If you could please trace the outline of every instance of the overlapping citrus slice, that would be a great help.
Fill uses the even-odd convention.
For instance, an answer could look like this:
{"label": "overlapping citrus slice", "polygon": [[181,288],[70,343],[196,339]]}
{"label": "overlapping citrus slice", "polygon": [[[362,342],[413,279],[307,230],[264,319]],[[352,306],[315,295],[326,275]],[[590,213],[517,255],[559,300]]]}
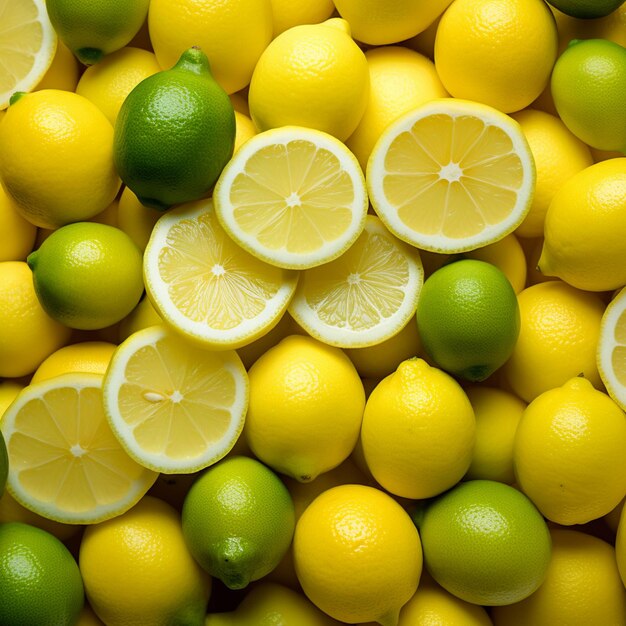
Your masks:
{"label": "overlapping citrus slice", "polygon": [[354,244],[340,257],[324,265],[303,271],[294,297],[289,308],[290,314],[309,334],[329,344],[344,348],[364,347],[380,343],[399,332],[415,313],[419,294],[423,283],[423,269],[418,250],[407,245],[391,234],[377,217],[368,214],[364,230]]}
{"label": "overlapping citrus slice", "polygon": [[597,357],[598,371],[607,391],[612,398],[622,409],[626,411],[626,288],[622,288],[615,296],[607,306],[602,318],[598,342]]}
{"label": "overlapping citrus slice", "polygon": [[145,467],[168,474],[192,473],[215,463],[230,451],[242,431],[248,404],[248,375],[237,353],[232,350],[211,351],[196,346],[165,326],[153,326],[135,333],[122,342],[115,352],[105,375],[103,395],[105,410],[110,426],[129,455]]}
{"label": "overlapping citrus slice", "polygon": [[9,467],[8,490],[19,503],[42,516],[64,523],[87,524],[103,521],[126,511],[144,495],[157,478],[157,474],[142,466],[129,457],[113,433],[105,417],[102,399],[102,376],[97,374],[74,373],[61,375],[27,386],[3,414],[1,429],[7,444]]}
{"label": "overlapping citrus slice", "polygon": [[279,267],[298,269],[314,267],[338,257],[354,242],[362,230],[368,206],[364,177],[356,158],[341,141],[324,132],[296,126],[286,126],[257,134],[243,145],[224,169],[216,185],[213,197],[218,218],[229,235],[241,246],[260,259]]}
{"label": "overlapping citrus slice", "polygon": [[489,106],[465,100],[447,98],[430,101],[407,113],[387,128],[376,143],[367,165],[367,187],[373,207],[389,230],[402,240],[425,250],[442,253],[456,253],[475,249],[502,239],[519,225],[529,210],[533,197],[535,181],[535,168],[530,148],[518,123],[510,117]]}

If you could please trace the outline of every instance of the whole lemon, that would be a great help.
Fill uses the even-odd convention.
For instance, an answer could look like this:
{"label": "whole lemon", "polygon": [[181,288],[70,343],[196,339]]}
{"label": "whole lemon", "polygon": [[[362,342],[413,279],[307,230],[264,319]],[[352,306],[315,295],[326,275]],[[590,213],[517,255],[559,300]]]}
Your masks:
{"label": "whole lemon", "polygon": [[120,187],[120,181],[113,162],[113,127],[101,111],[87,99],[77,94],[60,90],[40,90],[14,99],[0,127],[0,180],[21,214],[36,226],[51,229],[68,223],[89,219],[104,210],[114,199]]}
{"label": "whole lemon", "polygon": [[466,472],[471,462],[476,426],[473,409],[464,391],[454,379],[443,371],[430,366],[423,359],[410,359],[401,363],[395,372],[382,380],[371,393],[366,403],[361,430],[361,441],[367,466],[380,485],[394,495],[415,499],[435,496],[456,484]]}
{"label": "whole lemon", "polygon": [[346,140],[356,128],[364,113],[369,95],[369,70],[364,54],[351,38],[348,22],[338,18],[333,18],[320,24],[295,26],[276,37],[261,55],[253,73],[249,93],[250,116],[260,131],[287,125],[303,126],[323,131],[335,136],[342,141]]}
{"label": "whole lemon", "polygon": [[62,41],[58,41],[55,55],[51,64],[43,77],[37,85],[35,90],[50,89],[59,89],[69,91],[75,91],[79,79],[80,69],[80,64],[72,52]]}
{"label": "whole lemon", "polygon": [[554,19],[544,0],[455,0],[444,14],[438,26],[435,44],[435,64],[443,85],[452,96],[485,103],[507,113],[523,109],[536,99],[549,81],[551,71],[557,56],[558,37]]}
{"label": "whole lemon", "polygon": [[298,3],[291,0],[271,0],[273,17],[273,37],[296,25],[319,23],[329,18],[335,10],[335,6],[332,0],[300,0]]}
{"label": "whole lemon", "polygon": [[33,248],[38,229],[21,215],[14,201],[0,184],[0,262],[9,261],[23,261]]}
{"label": "whole lemon", "polygon": [[62,347],[53,353],[42,362],[31,378],[31,383],[49,379],[59,375],[71,372],[88,372],[100,374],[104,374],[116,348],[115,344],[102,341],[85,341]]}

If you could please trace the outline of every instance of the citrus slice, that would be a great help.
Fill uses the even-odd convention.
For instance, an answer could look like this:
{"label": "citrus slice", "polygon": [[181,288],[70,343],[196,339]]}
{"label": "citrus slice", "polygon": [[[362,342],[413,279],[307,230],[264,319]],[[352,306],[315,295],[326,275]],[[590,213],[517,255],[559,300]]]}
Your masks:
{"label": "citrus slice", "polygon": [[298,278],[297,272],[275,267],[259,260],[235,244],[224,231],[217,220],[211,200],[201,200],[170,211],[160,218],[154,228],[144,255],[144,275],[147,291],[154,306],[163,319],[176,330],[207,347],[234,349],[250,343],[268,332],[282,317],[295,290]]}
{"label": "citrus slice", "polygon": [[613,298],[606,308],[602,317],[598,342],[597,357],[597,364],[600,377],[605,386],[608,393],[611,397],[622,409],[626,411],[626,286]]}
{"label": "citrus slice", "polygon": [[321,266],[303,271],[294,297],[289,308],[289,313],[310,335],[328,344],[344,348],[366,347],[380,343],[399,332],[415,313],[419,295],[423,282],[423,270],[419,252],[393,236],[377,217],[368,214],[364,230],[354,244],[341,257]]}
{"label": "citrus slice", "polygon": [[29,92],[37,85],[51,64],[56,51],[57,37],[48,17],[45,0],[0,0],[0,110],[7,108],[11,95],[18,91]]}
{"label": "citrus slice", "polygon": [[257,257],[276,266],[293,269],[306,269],[329,261],[341,255],[356,239],[363,229],[368,202],[364,178],[357,159],[342,142],[324,132],[296,126],[286,126],[258,134],[244,144],[224,169],[216,185],[213,197],[218,218],[229,235],[241,246]]}
{"label": "citrus slice", "polygon": [[489,106],[464,100],[447,98],[434,100],[419,106],[392,123],[377,141],[367,165],[367,185],[372,205],[389,230],[402,240],[425,250],[442,253],[456,253],[475,249],[501,239],[520,225],[530,208],[535,186],[535,167],[530,148],[518,123],[508,116]]}
{"label": "citrus slice", "polygon": [[80,524],[96,523],[116,516],[131,508],[147,491],[155,481],[158,475],[138,464],[128,456],[112,432],[105,417],[102,400],[102,375],[87,373],[70,373],[29,385],[21,392],[2,417],[2,432],[6,441],[10,466],[7,487],[12,496],[25,507],[44,517],[65,523]]}
{"label": "citrus slice", "polygon": [[248,376],[236,351],[210,351],[196,346],[165,326],[153,326],[135,333],[126,339],[115,351],[105,377],[103,396],[105,411],[110,425],[127,453],[143,466],[167,474],[183,474],[195,472],[216,462],[228,453],[241,433],[248,404]]}

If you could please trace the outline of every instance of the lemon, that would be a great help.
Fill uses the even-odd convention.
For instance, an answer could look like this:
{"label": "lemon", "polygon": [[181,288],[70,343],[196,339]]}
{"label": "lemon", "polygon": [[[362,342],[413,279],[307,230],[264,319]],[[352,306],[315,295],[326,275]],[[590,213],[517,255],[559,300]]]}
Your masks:
{"label": "lemon", "polygon": [[84,603],[84,593],[79,568],[71,553],[59,540],[44,530],[17,522],[0,524],[0,622],[7,624],[19,624],[25,626],[37,626],[43,624],[75,624]]}
{"label": "lemon", "polygon": [[155,224],[161,216],[159,212],[145,206],[139,201],[137,197],[128,187],[124,187],[119,201],[118,214],[118,227],[126,233],[133,241],[140,251],[144,252]]}
{"label": "lemon", "polygon": [[234,152],[237,152],[240,147],[250,138],[257,134],[257,130],[251,119],[245,114],[235,110],[236,132],[235,139]]}
{"label": "lemon", "polygon": [[293,547],[296,572],[303,589],[308,598],[323,611],[337,620],[350,623],[375,621],[383,626],[396,625],[400,608],[415,594],[422,568],[422,551],[419,535],[408,514],[390,496],[375,488],[361,485],[341,485],[325,491],[309,505],[296,524]]}
{"label": "lemon", "polygon": [[351,37],[349,23],[339,18],[333,18],[320,24],[294,26],[276,37],[263,52],[255,66],[250,85],[249,95],[250,115],[257,128],[261,131],[288,125],[302,126],[326,132],[344,142],[356,128],[364,113],[369,95],[369,70],[364,54]]}
{"label": "lemon", "polygon": [[435,496],[456,484],[466,472],[470,464],[475,439],[476,425],[473,409],[463,389],[447,373],[428,365],[423,359],[410,359],[401,363],[395,372],[382,380],[370,394],[364,412],[361,430],[361,441],[367,466],[380,485],[392,494],[411,499],[420,499]]}
{"label": "lemon", "polygon": [[33,272],[33,279],[38,298],[49,315],[69,327],[86,330],[103,328],[121,320],[137,305],[143,292],[143,285],[140,253],[129,237],[119,229],[98,223],[80,222],[62,227],[54,231],[37,250],[29,255],[27,261]]}
{"label": "lemon", "polygon": [[213,78],[207,57],[201,49],[196,46],[184,51],[174,67],[148,77],[135,86],[124,101],[115,124],[114,149],[115,164],[123,181],[137,196],[143,204],[163,211],[173,205],[198,199],[206,195],[215,183],[222,169],[233,153],[235,134],[235,120],[233,108],[226,93]]}
{"label": "lemon", "polygon": [[271,0],[273,19],[273,38],[291,27],[304,24],[314,24],[322,22],[331,17],[335,10],[335,6],[332,0],[302,0],[296,3],[289,0]]}
{"label": "lemon", "polygon": [[626,270],[621,262],[626,249],[623,238],[618,235],[624,226],[625,218],[622,208],[626,197],[626,158],[616,158],[594,164],[576,174],[563,184],[554,197],[546,215],[544,244],[538,264],[541,272],[549,276],[557,276],[577,288],[590,291],[605,291],[620,288],[626,284]]}
{"label": "lemon", "polygon": [[200,46],[210,59],[215,78],[229,94],[239,91],[249,84],[253,70],[262,52],[271,41],[273,24],[271,0],[231,0],[227,3],[219,2],[198,2],[194,0],[154,0],[150,2],[149,21],[150,39],[161,68],[167,68],[174,64],[182,53],[191,46]]}
{"label": "lemon", "polygon": [[238,348],[260,337],[275,325],[284,313],[295,291],[298,276],[296,272],[275,267],[259,260],[235,244],[224,231],[217,219],[211,199],[183,205],[167,213],[156,224],[144,255],[144,273],[147,292],[156,310],[171,327],[205,347],[222,348]]}
{"label": "lemon", "polygon": [[97,63],[106,55],[119,49],[128,44],[140,29],[148,14],[149,0],[93,0],[87,5],[77,0],[47,0],[48,15],[58,35],[83,64],[90,65]]}
{"label": "lemon", "polygon": [[626,624],[626,592],[621,582],[615,560],[615,552],[610,544],[597,537],[574,530],[555,528],[551,530],[552,544],[552,556],[546,577],[540,588],[528,598],[518,603],[494,608],[491,614],[494,626],[552,626],[556,624],[612,624],[619,626]]}
{"label": "lemon", "polygon": [[14,201],[0,184],[0,262],[9,261],[24,261],[33,248],[37,231],[36,227],[22,216]]}
{"label": "lemon", "polygon": [[365,52],[370,78],[370,89],[368,102],[364,113],[357,127],[345,143],[357,157],[364,171],[371,152],[377,140],[388,125],[403,114],[425,102],[448,95],[441,82],[432,61],[414,51],[402,46],[385,46],[371,49]]}
{"label": "lemon", "polygon": [[358,348],[377,344],[388,339],[399,332],[414,315],[423,281],[423,270],[418,251],[397,239],[385,228],[380,219],[368,214],[363,232],[352,246],[337,259],[302,272],[289,311],[296,322],[312,336],[329,344],[344,348]]}
{"label": "lemon", "polygon": [[626,150],[626,133],[621,122],[626,114],[626,106],[622,103],[626,92],[626,49],[617,43],[603,39],[591,39],[583,41],[573,41],[557,60],[551,77],[551,90],[555,105],[560,117],[569,129],[586,144],[601,150]]}
{"label": "lemon", "polygon": [[482,102],[507,113],[521,110],[532,103],[540,94],[549,81],[552,68],[557,57],[558,36],[555,21],[544,1],[538,0],[458,0],[451,5],[440,20],[435,43],[435,64],[443,85],[452,96]]}
{"label": "lemon", "polygon": [[53,60],[51,64],[41,80],[36,85],[35,90],[52,89],[58,89],[68,91],[75,91],[79,78],[80,71],[78,60],[64,43],[59,40]]}
{"label": "lemon", "polygon": [[320,474],[336,467],[348,457],[357,442],[365,403],[365,395],[361,381],[354,367],[348,358],[339,348],[333,347],[307,336],[290,335],[260,357],[249,370],[250,386],[250,402],[244,432],[252,452],[262,461],[274,469],[303,482],[314,480]]}
{"label": "lemon", "polygon": [[293,504],[289,493],[277,475],[257,460],[243,456],[233,456],[209,469],[194,482],[185,499],[182,514],[183,533],[189,549],[201,566],[213,576],[218,577],[229,589],[243,589],[252,581],[258,580],[274,569],[291,544],[295,521]]}
{"label": "lemon", "polygon": [[2,416],[6,410],[24,387],[25,385],[19,382],[12,380],[2,380],[0,383],[0,421]]}
{"label": "lemon", "polygon": [[356,158],[339,140],[323,132],[301,127],[290,126],[257,134],[243,145],[224,169],[217,183],[213,196],[217,216],[223,227],[235,242],[258,258],[273,265],[289,269],[305,269],[329,262],[344,253],[356,240],[364,227],[368,204],[364,178]]}
{"label": "lemon", "polygon": [[8,110],[0,128],[0,180],[23,216],[38,227],[55,228],[67,223],[88,219],[101,212],[113,201],[120,187],[120,182],[113,163],[113,128],[104,115],[88,100],[74,93],[58,90],[43,90],[21,96]]}
{"label": "lemon", "polygon": [[608,395],[595,389],[588,380],[576,376],[561,386],[545,392],[532,401],[523,414],[516,432],[514,447],[514,463],[517,482],[546,518],[563,525],[582,524],[607,514],[620,502],[626,491],[626,461],[620,451],[626,443],[626,421],[624,413]]}
{"label": "lemon", "polygon": [[42,362],[33,375],[30,382],[33,383],[49,379],[62,374],[76,372],[89,372],[104,375],[116,346],[112,343],[96,341],[86,341],[62,347],[53,353]]}
{"label": "lemon", "polygon": [[45,358],[68,342],[70,337],[71,330],[51,318],[41,306],[34,289],[32,272],[26,263],[21,261],[9,261],[0,263],[0,377],[12,378],[31,374]]}
{"label": "lemon", "polygon": [[119,342],[123,341],[135,332],[151,326],[162,324],[163,320],[154,308],[148,297],[144,297],[130,314],[120,322],[119,331]]}
{"label": "lemon", "polygon": [[14,93],[22,91],[27,92],[33,90],[52,64],[57,45],[57,35],[48,17],[45,0],[1,0],[0,11],[2,15],[2,28],[0,35],[0,111],[9,105],[9,100]]}
{"label": "lemon", "polygon": [[120,109],[125,99],[135,86],[144,79],[155,74],[161,70],[154,54],[142,49],[131,47],[124,47],[110,54],[96,65],[87,68],[83,73],[76,87],[76,93],[85,97],[97,106],[105,115],[114,126]]}
{"label": "lemon", "polygon": [[451,593],[467,602],[494,606],[510,604],[524,599],[538,589],[545,578],[550,562],[551,540],[547,525],[539,512],[527,497],[512,487],[498,482],[486,480],[474,480],[461,483],[427,504],[417,517],[424,553],[424,565],[439,584]]}
{"label": "lemon", "polygon": [[523,220],[531,205],[535,181],[535,169],[530,148],[519,125],[509,117],[491,107],[470,101],[449,98],[433,100],[417,107],[390,124],[374,146],[367,167],[367,186],[373,207],[390,231],[403,240],[422,249],[443,253],[468,251],[496,241],[513,231]]}
{"label": "lemon", "polygon": [[355,39],[368,44],[378,45],[396,43],[410,38],[426,29],[440,15],[446,10],[452,0],[437,0],[426,3],[416,3],[409,0],[403,0],[396,2],[391,6],[383,0],[336,0],[335,5],[339,13],[350,23]]}
{"label": "lemon", "polygon": [[140,466],[127,456],[107,425],[102,405],[102,375],[73,372],[31,385],[22,392],[5,413],[2,420],[2,429],[7,445],[10,467],[7,486],[10,493],[19,503],[40,515],[60,522],[73,524],[94,523],[118,515],[136,503],[154,482],[156,474]]}
{"label": "lemon", "polygon": [[296,325],[289,314],[285,313],[274,327],[256,340],[241,347],[237,351],[247,371],[251,367],[254,362],[268,350],[289,335],[296,332]]}
{"label": "lemon", "polygon": [[164,626],[175,623],[202,626],[211,589],[211,581],[194,560],[186,547],[179,515],[170,505],[147,495],[130,510],[114,519],[90,527],[85,531],[80,547],[79,562],[88,602],[95,612],[108,626],[134,624],[138,626]]}
{"label": "lemon", "polygon": [[567,129],[564,123],[558,118],[542,111],[527,109],[512,116],[520,125],[530,145],[536,169],[536,185],[533,201],[529,212],[524,220],[515,231],[516,235],[524,237],[543,237],[545,216],[551,201],[556,193],[565,182],[575,174],[593,164],[593,159],[589,148]]}
{"label": "lemon", "polygon": [[126,339],[117,349],[106,372],[103,392],[104,408],[110,425],[126,451],[141,465],[165,473],[191,473],[214,463],[229,452],[241,432],[248,401],[248,379],[240,359],[234,351],[211,352],[187,343],[183,338],[162,326],[153,326],[137,332]]}
{"label": "lemon", "polygon": [[549,281],[530,286],[518,295],[520,315],[520,333],[510,358],[502,369],[505,380],[519,397],[528,403],[543,392],[563,384],[572,377],[582,374],[598,388],[601,383],[596,363],[596,355],[604,306],[602,300],[595,294],[578,290],[560,281]]}

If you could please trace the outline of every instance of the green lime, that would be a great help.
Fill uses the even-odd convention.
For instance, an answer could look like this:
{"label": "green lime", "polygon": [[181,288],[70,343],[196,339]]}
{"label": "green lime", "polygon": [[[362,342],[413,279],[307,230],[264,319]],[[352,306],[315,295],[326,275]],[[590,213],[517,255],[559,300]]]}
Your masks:
{"label": "green lime", "polygon": [[588,39],[586,40],[573,40],[556,61],[551,78],[551,91],[558,114],[570,131],[585,143],[596,149],[611,151],[626,151],[626,53],[626,48],[609,40],[601,39]]}
{"label": "green lime", "polygon": [[0,523],[0,625],[41,626],[45,624],[68,626],[75,624],[84,604],[83,584],[78,565],[69,551],[61,541],[46,531],[30,525],[18,522]]}
{"label": "green lime", "polygon": [[243,456],[232,456],[207,469],[192,486],[185,499],[182,512],[183,533],[190,551],[203,568],[210,574],[218,578],[230,589],[242,589],[252,581],[260,579],[276,567],[291,545],[295,524],[294,506],[288,490],[276,474],[257,460]]}
{"label": "green lime", "polygon": [[60,38],[84,65],[91,65],[100,61],[102,57],[125,46],[133,39],[146,20],[149,6],[149,0],[91,0],[87,2],[79,0],[47,0],[47,9],[50,20]]}
{"label": "green lime", "polygon": [[27,262],[33,272],[33,279],[37,297],[48,315],[70,328],[87,330],[103,328],[119,321],[132,311],[139,301],[143,292],[142,261],[141,253],[128,235],[119,229],[111,226],[92,222],[80,222],[60,227],[46,238],[40,247],[28,256]]}
{"label": "green lime", "polygon": [[566,14],[572,17],[582,19],[592,19],[607,16],[621,6],[625,0],[547,0],[549,4]]}
{"label": "green lime", "polygon": [[516,295],[513,288],[503,272],[490,263],[471,259],[462,259],[444,266],[433,273],[424,283],[417,308],[417,324],[424,349],[436,365],[454,375],[470,381],[482,381],[502,365],[511,355],[519,334],[520,316]]}
{"label": "green lime", "polygon": [[482,605],[503,605],[520,601],[534,592],[544,580],[551,558],[551,540],[546,522],[530,500],[522,493],[509,485],[489,480],[476,480],[461,483],[429,503],[414,518],[420,532],[426,568],[436,581],[449,592],[466,601]]}
{"label": "green lime", "polygon": [[6,483],[8,472],[8,456],[4,439],[2,434],[0,431],[0,497],[2,496]]}
{"label": "green lime", "polygon": [[116,120],[114,139],[114,159],[120,177],[144,205],[163,210],[173,205],[201,198],[209,192],[233,153],[236,126],[234,111],[228,95],[213,78],[207,57],[198,47],[192,47],[183,53],[174,67],[146,78],[133,89],[124,102]]}

